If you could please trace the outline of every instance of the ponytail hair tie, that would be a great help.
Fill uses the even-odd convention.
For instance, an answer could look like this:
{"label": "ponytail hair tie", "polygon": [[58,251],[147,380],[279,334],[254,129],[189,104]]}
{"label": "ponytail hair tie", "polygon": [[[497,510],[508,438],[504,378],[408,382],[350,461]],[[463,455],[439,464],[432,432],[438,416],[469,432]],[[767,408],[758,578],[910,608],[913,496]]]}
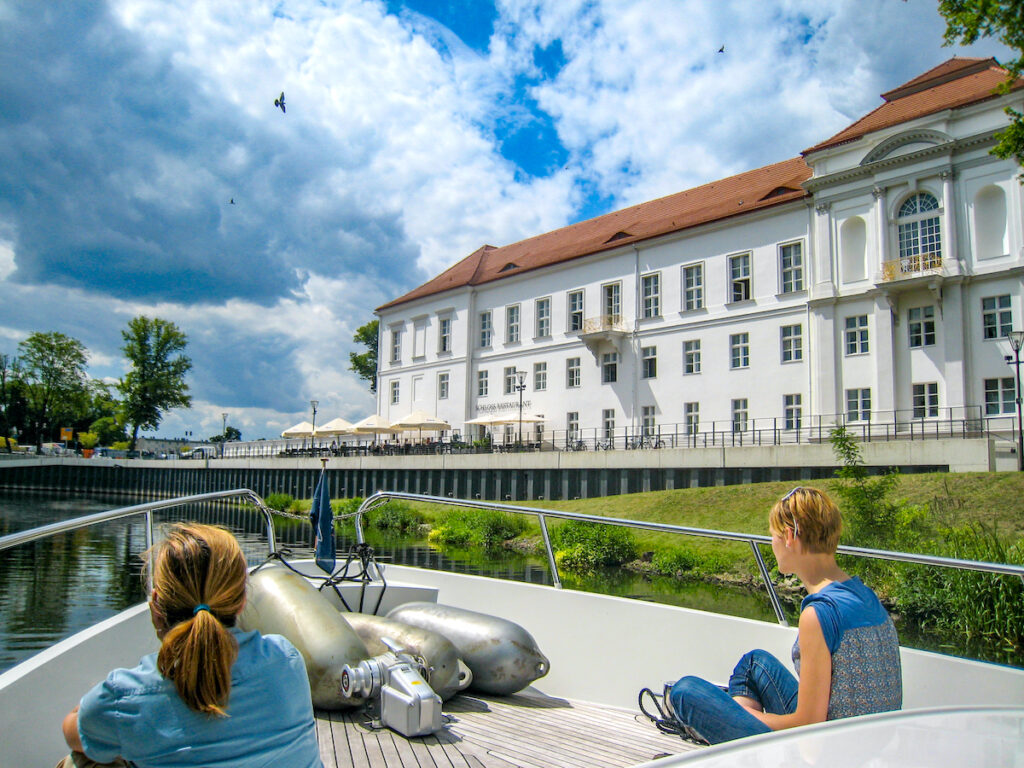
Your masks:
{"label": "ponytail hair tie", "polygon": [[193,617],[201,611],[205,611],[210,612],[210,608],[207,604],[201,603],[194,607],[193,613]]}

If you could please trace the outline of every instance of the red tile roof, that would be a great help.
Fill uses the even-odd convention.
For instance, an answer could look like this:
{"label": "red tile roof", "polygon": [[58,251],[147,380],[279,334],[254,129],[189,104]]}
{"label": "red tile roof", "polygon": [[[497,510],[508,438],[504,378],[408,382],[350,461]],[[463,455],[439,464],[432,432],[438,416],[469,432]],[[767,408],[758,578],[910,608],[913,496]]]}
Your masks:
{"label": "red tile roof", "polygon": [[[808,195],[800,185],[811,176],[811,170],[801,156],[608,214],[501,247],[485,245],[438,276],[410,292],[379,307],[379,311],[451,289],[482,284],[682,230],[797,200]],[[937,112],[960,107],[996,97],[996,89],[1008,76],[995,59],[953,58],[882,96],[886,103],[829,139],[804,151],[803,155],[860,138],[865,134]],[[1012,89],[1024,87],[1024,78],[1014,82]]]}
{"label": "red tile roof", "polygon": [[810,169],[802,158],[798,157],[578,223],[502,247],[484,246],[433,279],[401,297],[378,308],[382,310],[420,298],[463,286],[477,285],[641,241],[676,231],[789,202],[807,196],[800,184],[810,177]]}
{"label": "red tile roof", "polygon": [[[804,156],[814,152],[858,139],[871,132],[903,123],[934,113],[978,103],[998,96],[997,89],[1007,78],[1007,73],[994,58],[984,59],[960,58],[955,57],[897,88],[881,95],[885,103],[834,136],[804,151]],[[1024,86],[1024,79],[1018,79],[1012,86],[1013,91]]]}

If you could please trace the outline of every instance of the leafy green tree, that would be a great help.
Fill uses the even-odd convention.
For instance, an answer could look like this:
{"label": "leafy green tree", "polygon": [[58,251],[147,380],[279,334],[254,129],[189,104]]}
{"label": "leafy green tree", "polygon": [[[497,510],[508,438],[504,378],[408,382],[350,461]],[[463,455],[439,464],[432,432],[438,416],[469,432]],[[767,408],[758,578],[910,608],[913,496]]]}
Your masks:
{"label": "leafy green tree", "polygon": [[85,371],[86,359],[86,349],[80,341],[58,332],[43,333],[35,331],[19,344],[19,354],[28,409],[26,429],[39,448],[45,436],[52,433],[57,417],[64,418],[69,411],[68,405],[80,402],[86,395],[87,379]]}
{"label": "leafy green tree", "polygon": [[191,399],[185,377],[192,366],[191,361],[183,352],[187,345],[187,337],[173,322],[138,315],[130,321],[127,329],[121,331],[125,346],[121,348],[132,367],[119,384],[119,389],[124,398],[123,407],[125,425],[131,426],[130,450],[135,450],[139,429],[156,429],[161,422],[164,412],[174,408],[191,406]]}
{"label": "leafy green tree", "polygon": [[[1019,0],[939,0],[939,11],[947,23],[944,39],[946,45],[961,44],[970,45],[982,38],[995,38],[1018,54],[1016,58],[1002,63],[1008,72],[1008,77],[999,90],[1004,93],[1009,92],[1010,86],[1024,72],[1024,7]],[[1010,119],[1010,126],[996,136],[999,142],[991,153],[1001,158],[1015,158],[1019,165],[1024,165],[1024,114],[1007,107],[1006,112]]]}
{"label": "leafy green tree", "polygon": [[350,369],[370,384],[369,388],[372,393],[376,393],[377,381],[378,349],[379,319],[373,319],[357,329],[353,337],[354,341],[364,346],[367,350],[362,353],[350,352]]}
{"label": "leafy green tree", "polygon": [[[21,389],[20,380],[21,373],[19,360],[7,354],[0,354],[0,427],[6,452],[12,453],[11,443],[12,429],[16,429],[18,424],[23,422],[16,413],[15,403]],[[23,412],[19,415],[23,417]]]}
{"label": "leafy green tree", "polygon": [[89,426],[88,431],[97,434],[99,438],[99,444],[105,446],[111,446],[116,442],[127,442],[127,437],[124,426],[119,417],[115,416],[104,416],[92,422]]}

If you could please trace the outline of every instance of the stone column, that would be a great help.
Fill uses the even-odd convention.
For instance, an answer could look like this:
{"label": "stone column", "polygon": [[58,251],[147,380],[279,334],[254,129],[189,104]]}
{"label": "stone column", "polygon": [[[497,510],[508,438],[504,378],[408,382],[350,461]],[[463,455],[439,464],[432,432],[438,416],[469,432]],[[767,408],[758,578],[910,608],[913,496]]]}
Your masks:
{"label": "stone column", "polygon": [[875,368],[874,382],[872,388],[872,411],[890,411],[896,408],[895,388],[896,384],[896,333],[900,330],[893,321],[894,314],[898,309],[890,295],[883,292],[875,296],[874,321],[873,333],[868,337]]}
{"label": "stone column", "polygon": [[875,238],[875,246],[877,257],[874,273],[868,272],[876,275],[881,273],[885,262],[889,260],[888,237],[888,220],[886,208],[886,188],[877,186],[872,189],[872,194],[875,200],[874,208]]}

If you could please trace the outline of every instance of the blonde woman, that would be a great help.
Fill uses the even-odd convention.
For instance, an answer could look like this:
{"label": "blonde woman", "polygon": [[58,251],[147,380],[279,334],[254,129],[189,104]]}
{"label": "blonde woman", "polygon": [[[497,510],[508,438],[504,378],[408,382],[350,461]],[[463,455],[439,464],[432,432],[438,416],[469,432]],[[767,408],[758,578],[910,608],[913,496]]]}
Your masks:
{"label": "blonde woman", "polygon": [[840,512],[828,495],[814,488],[796,487],[773,506],[769,518],[772,546],[781,573],[796,573],[809,594],[802,600],[797,639],[792,654],[798,679],[777,658],[763,650],[753,650],[742,657],[732,673],[727,692],[698,677],[683,677],[672,686],[667,699],[675,718],[701,738],[712,743],[839,718],[899,709],[902,701],[901,666],[896,632],[890,617],[873,592],[856,577],[851,577],[838,566],[835,557],[842,527]]}
{"label": "blonde woman", "polygon": [[234,536],[222,528],[197,524],[174,525],[166,539],[156,547],[150,613],[161,646],[158,653],[144,657],[134,669],[117,669],[84,696],[79,704],[63,721],[63,734],[73,753],[60,764],[66,768],[107,765],[155,768],[162,766],[230,766],[240,768],[274,765],[321,768],[308,681],[302,657],[284,637],[239,631],[234,624],[245,603],[246,561]]}

